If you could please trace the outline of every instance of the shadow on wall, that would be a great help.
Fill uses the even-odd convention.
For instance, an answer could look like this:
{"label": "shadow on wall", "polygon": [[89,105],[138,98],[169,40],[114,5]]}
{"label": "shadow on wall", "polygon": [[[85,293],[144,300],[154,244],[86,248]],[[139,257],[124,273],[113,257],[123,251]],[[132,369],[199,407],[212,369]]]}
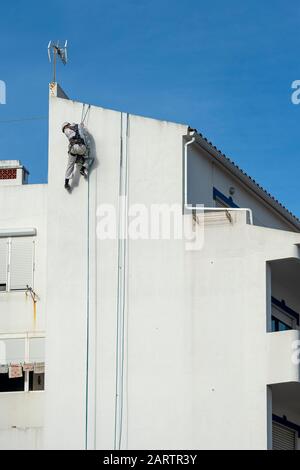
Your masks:
{"label": "shadow on wall", "polygon": [[[88,131],[85,127],[89,149],[89,164],[88,168],[89,178],[92,171],[94,171],[99,165],[99,161],[97,157],[97,153],[95,141],[93,137]],[[81,178],[85,178],[81,175],[80,176],[79,170],[77,165],[75,165],[74,176],[73,174],[72,183],[72,190],[79,186]]]}

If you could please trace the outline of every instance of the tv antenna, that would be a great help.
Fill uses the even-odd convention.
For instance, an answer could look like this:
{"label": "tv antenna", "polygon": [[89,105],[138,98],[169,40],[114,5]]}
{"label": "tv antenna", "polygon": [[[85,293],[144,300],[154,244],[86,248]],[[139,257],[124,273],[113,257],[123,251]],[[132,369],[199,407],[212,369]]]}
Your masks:
{"label": "tv antenna", "polygon": [[48,54],[49,62],[51,62],[51,54],[53,57],[53,82],[56,82],[56,71],[57,55],[59,56],[63,64],[66,65],[67,61],[67,40],[66,40],[63,46],[60,46],[58,40],[56,43],[52,41],[49,41],[48,48]]}

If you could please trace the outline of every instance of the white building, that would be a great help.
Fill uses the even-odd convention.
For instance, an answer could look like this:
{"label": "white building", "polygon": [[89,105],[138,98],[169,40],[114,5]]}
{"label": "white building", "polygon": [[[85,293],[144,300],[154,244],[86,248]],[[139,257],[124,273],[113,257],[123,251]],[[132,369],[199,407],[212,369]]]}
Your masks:
{"label": "white building", "polygon": [[[300,221],[198,133],[183,125],[131,115],[71,101],[55,83],[50,85],[48,185],[27,185],[27,172],[18,161],[2,161],[0,168],[0,346],[2,372],[7,365],[34,363],[39,373],[25,372],[21,378],[9,378],[8,373],[0,373],[0,448],[113,449],[245,449],[298,448],[300,433],[300,374],[298,355],[300,300],[297,280],[299,276]],[[158,204],[180,208],[180,217],[194,236],[194,241],[173,237],[125,238],[120,235],[131,230],[133,217],[132,206],[146,214]],[[64,171],[67,155],[67,142],[60,128],[64,121],[79,122],[83,119],[93,139],[91,148],[95,161],[88,180],[75,176],[71,195],[64,188]],[[100,235],[104,207],[116,208],[118,236],[104,239]],[[187,205],[204,204],[205,211],[190,209]],[[26,285],[33,289],[25,296]],[[32,296],[37,294],[35,310]],[[43,361],[46,365],[44,387]]]}

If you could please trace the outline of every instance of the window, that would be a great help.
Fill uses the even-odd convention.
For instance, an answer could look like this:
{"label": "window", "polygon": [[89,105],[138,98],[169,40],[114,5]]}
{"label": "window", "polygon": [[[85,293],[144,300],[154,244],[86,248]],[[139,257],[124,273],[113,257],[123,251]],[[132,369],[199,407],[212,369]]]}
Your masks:
{"label": "window", "polygon": [[280,301],[273,297],[272,298],[272,332],[287,331],[285,330],[297,329],[299,324],[299,314],[286,305],[284,301]]}
{"label": "window", "polygon": [[214,186],[213,191],[213,198],[215,202],[215,206],[218,207],[238,208],[239,206],[235,204],[231,196],[229,197],[227,197],[217,189]]}
{"label": "window", "polygon": [[43,337],[31,337],[28,339],[29,345],[29,358],[30,362],[43,362],[45,355],[45,338]]}
{"label": "window", "polygon": [[[18,364],[24,361],[25,345],[25,338],[6,338],[1,341],[1,354],[0,361],[2,365],[8,367],[8,364]],[[25,378],[23,373],[21,377],[18,377],[10,380],[8,372],[4,373],[0,373],[0,392],[24,391],[25,383]]]}
{"label": "window", "polygon": [[[45,373],[44,369],[45,353],[45,340],[44,336],[38,336],[35,334],[16,334],[10,336],[4,334],[0,336],[0,392],[31,391],[44,390],[44,377]],[[10,374],[13,370],[17,372],[15,378],[10,378]]]}
{"label": "window", "polygon": [[292,326],[291,326],[275,317],[276,316],[272,315],[272,330],[273,332],[284,331],[292,329]]}
{"label": "window", "polygon": [[32,391],[44,390],[44,378],[45,374],[43,373],[37,374],[31,371],[30,373],[29,371],[29,390]]}
{"label": "window", "polygon": [[[43,366],[45,355],[45,339],[41,337],[39,338],[29,338],[29,363],[41,364],[40,368],[43,368]],[[44,372],[38,373],[36,369],[36,372],[32,371],[29,372],[29,378],[28,376],[29,384],[29,390],[32,391],[40,390],[44,390]]]}
{"label": "window", "polygon": [[215,207],[228,208],[230,207],[224,202],[217,198],[215,200]]}
{"label": "window", "polygon": [[33,288],[34,260],[34,241],[32,237],[13,237],[9,238],[0,238],[0,291],[12,291],[25,290],[29,286]]}
{"label": "window", "polygon": [[7,289],[7,267],[8,263],[7,259],[8,251],[8,243],[6,239],[1,239],[0,237],[0,291],[6,291]]}

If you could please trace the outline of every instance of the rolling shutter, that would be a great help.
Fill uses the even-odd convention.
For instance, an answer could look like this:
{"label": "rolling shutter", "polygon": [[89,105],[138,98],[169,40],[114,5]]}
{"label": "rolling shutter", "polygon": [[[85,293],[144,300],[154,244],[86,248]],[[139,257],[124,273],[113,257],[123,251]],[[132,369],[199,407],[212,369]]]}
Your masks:
{"label": "rolling shutter", "polygon": [[7,278],[7,264],[8,246],[7,239],[0,239],[0,291],[6,290]]}
{"label": "rolling shutter", "polygon": [[34,240],[30,237],[22,237],[18,238],[12,238],[11,243],[10,268],[10,290],[19,290],[26,289],[27,286],[33,287],[33,276],[34,254]]}
{"label": "rolling shutter", "polygon": [[294,430],[288,428],[277,423],[273,422],[272,427],[273,450],[296,450],[296,434]]}

